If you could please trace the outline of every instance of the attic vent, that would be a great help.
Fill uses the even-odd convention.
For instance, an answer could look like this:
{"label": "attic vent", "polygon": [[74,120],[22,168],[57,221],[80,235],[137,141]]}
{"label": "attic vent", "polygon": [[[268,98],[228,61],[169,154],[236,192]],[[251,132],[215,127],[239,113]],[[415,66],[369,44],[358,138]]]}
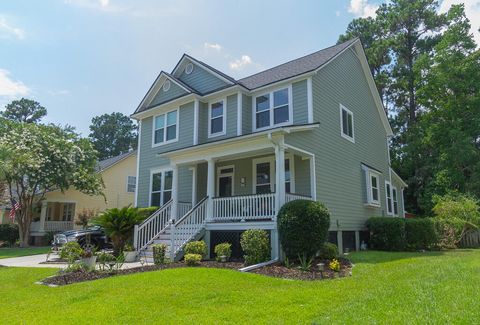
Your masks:
{"label": "attic vent", "polygon": [[185,68],[185,73],[187,74],[191,74],[193,70],[193,65],[192,63],[188,63]]}
{"label": "attic vent", "polygon": [[171,84],[169,80],[166,80],[163,85],[163,91],[166,92],[170,89],[170,86]]}

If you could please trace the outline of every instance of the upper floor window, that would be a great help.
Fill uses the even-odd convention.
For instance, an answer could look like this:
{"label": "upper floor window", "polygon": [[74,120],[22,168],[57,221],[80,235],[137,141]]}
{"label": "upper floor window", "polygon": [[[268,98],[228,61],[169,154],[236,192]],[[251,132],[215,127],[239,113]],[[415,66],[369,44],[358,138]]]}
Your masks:
{"label": "upper floor window", "polygon": [[341,130],[341,136],[352,142],[354,142],[354,128],[353,113],[345,107],[344,106],[340,104]]}
{"label": "upper floor window", "polygon": [[158,145],[173,142],[178,139],[178,126],[177,128],[178,120],[178,109],[164,114],[159,115],[154,118],[154,122],[153,143],[154,145]]}
{"label": "upper floor window", "polygon": [[134,176],[127,176],[127,192],[130,193],[134,193],[136,188],[136,177]]}
{"label": "upper floor window", "polygon": [[214,136],[223,135],[226,133],[226,110],[225,99],[217,102],[211,103],[209,109],[209,135],[210,137]]}
{"label": "upper floor window", "polygon": [[392,191],[393,207],[393,211],[394,215],[398,215],[398,196],[397,189],[396,187],[392,187]]}
{"label": "upper floor window", "polygon": [[255,104],[255,129],[262,129],[286,124],[291,122],[291,101],[290,88],[286,88],[275,91],[256,97],[254,102]]}
{"label": "upper floor window", "polygon": [[385,182],[386,201],[387,207],[387,214],[392,214],[392,209],[393,205],[392,200],[392,194],[391,185],[389,182]]}

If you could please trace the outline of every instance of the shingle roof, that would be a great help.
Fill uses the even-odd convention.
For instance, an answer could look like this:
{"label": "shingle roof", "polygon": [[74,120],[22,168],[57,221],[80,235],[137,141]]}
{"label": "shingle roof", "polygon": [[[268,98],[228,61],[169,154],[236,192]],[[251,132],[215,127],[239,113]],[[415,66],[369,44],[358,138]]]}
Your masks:
{"label": "shingle roof", "polygon": [[133,150],[128,152],[120,154],[120,155],[103,160],[98,162],[97,169],[98,173],[112,166],[118,162],[132,155],[136,154],[136,150]]}
{"label": "shingle roof", "polygon": [[276,82],[300,75],[317,69],[326,63],[358,39],[355,38],[346,42],[336,45],[288,62],[272,68],[244,78],[239,80],[238,83],[249,89],[254,89]]}

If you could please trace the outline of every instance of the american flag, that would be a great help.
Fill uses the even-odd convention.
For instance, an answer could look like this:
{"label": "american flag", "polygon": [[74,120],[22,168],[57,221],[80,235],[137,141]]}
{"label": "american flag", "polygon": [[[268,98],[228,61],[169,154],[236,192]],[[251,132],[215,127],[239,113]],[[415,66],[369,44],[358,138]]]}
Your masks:
{"label": "american flag", "polygon": [[21,205],[16,200],[12,198],[11,201],[11,207],[12,207],[9,214],[10,219],[13,221],[15,217],[16,213],[17,210],[21,210]]}

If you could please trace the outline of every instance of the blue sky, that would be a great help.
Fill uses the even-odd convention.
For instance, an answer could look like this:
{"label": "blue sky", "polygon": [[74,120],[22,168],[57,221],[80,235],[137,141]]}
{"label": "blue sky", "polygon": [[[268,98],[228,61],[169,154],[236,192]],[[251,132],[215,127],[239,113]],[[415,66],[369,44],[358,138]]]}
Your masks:
{"label": "blue sky", "polygon": [[[379,1],[369,0],[263,1],[193,1],[49,0],[39,1],[2,0],[0,4],[0,109],[13,99],[23,97],[34,98],[48,109],[47,122],[74,125],[84,136],[88,135],[88,127],[93,116],[118,111],[131,115],[161,69],[171,71],[183,53],[187,53],[236,78],[240,78],[334,44],[354,17],[373,15]],[[475,25],[479,20],[480,0],[468,0],[467,13]],[[443,6],[460,1],[445,0]]]}

